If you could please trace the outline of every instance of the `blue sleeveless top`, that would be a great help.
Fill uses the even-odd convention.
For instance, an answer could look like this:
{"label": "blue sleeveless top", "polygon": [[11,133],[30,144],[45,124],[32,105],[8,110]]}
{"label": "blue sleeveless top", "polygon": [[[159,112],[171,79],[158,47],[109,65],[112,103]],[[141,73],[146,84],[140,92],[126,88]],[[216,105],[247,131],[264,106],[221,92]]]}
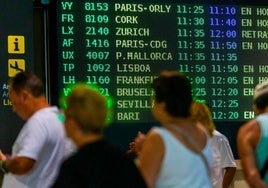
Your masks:
{"label": "blue sleeveless top", "polygon": [[[261,134],[260,139],[255,152],[256,153],[257,165],[259,172],[263,167],[266,160],[267,158],[268,160],[268,114],[266,113],[264,114],[262,114],[256,117],[256,119],[259,123],[261,131]],[[263,180],[268,184],[268,169]]]}
{"label": "blue sleeveless top", "polygon": [[[176,139],[171,132],[166,129],[162,127],[157,128],[153,127],[154,131],[157,131],[162,138],[165,146],[165,154],[162,163],[158,178],[156,184],[156,188],[211,188],[211,184],[209,176],[203,160],[201,158],[199,154],[194,153],[187,148]],[[212,163],[211,146],[211,142],[208,138],[207,143],[204,149],[203,148],[203,153],[207,159],[211,167]]]}

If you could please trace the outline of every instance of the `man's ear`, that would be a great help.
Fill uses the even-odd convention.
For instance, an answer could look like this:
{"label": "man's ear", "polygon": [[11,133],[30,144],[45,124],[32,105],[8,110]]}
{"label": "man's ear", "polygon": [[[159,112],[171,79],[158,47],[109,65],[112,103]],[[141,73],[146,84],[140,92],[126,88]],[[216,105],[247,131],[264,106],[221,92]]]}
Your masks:
{"label": "man's ear", "polygon": [[68,120],[69,121],[68,125],[69,123],[69,127],[71,130],[75,130],[79,129],[79,126],[75,119],[70,118],[72,119]]}
{"label": "man's ear", "polygon": [[257,106],[254,104],[253,103],[253,107],[252,107],[254,112],[256,113],[254,114],[258,114],[257,115],[261,113]]}
{"label": "man's ear", "polygon": [[23,101],[24,102],[29,99],[30,95],[30,93],[26,90],[22,90],[20,94],[22,102]]}
{"label": "man's ear", "polygon": [[159,110],[162,112],[166,110],[166,103],[165,102],[161,102],[157,105],[159,105]]}

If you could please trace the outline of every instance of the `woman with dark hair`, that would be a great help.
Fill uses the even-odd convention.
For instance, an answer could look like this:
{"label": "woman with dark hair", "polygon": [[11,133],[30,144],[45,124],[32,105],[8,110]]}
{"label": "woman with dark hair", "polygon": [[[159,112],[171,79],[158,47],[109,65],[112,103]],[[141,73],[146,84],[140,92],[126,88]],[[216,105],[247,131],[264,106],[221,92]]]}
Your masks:
{"label": "woman with dark hair", "polygon": [[186,76],[176,71],[164,71],[151,83],[155,93],[153,104],[152,112],[155,118],[160,122],[161,126],[159,127],[153,127],[147,134],[142,144],[137,160],[137,164],[141,172],[150,188],[166,188],[164,187],[175,188],[187,187],[196,188],[207,188],[211,187],[210,178],[210,168],[212,159],[211,150],[211,144],[208,135],[202,126],[191,119],[190,110],[193,100],[191,91],[192,91],[191,85]]}

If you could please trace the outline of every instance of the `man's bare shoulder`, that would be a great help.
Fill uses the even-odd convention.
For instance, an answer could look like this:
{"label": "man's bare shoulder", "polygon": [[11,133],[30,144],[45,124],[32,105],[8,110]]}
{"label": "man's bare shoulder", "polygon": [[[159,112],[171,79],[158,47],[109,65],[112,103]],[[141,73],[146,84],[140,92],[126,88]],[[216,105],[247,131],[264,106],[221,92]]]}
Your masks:
{"label": "man's bare shoulder", "polygon": [[251,120],[244,124],[239,128],[239,134],[240,132],[242,133],[251,132],[255,130],[259,130],[259,124],[257,120],[256,119],[252,119],[254,120]]}
{"label": "man's bare shoulder", "polygon": [[238,135],[238,142],[242,143],[247,142],[248,144],[248,142],[255,146],[258,142],[260,134],[260,127],[258,121],[255,119],[253,119],[244,124],[239,128]]}

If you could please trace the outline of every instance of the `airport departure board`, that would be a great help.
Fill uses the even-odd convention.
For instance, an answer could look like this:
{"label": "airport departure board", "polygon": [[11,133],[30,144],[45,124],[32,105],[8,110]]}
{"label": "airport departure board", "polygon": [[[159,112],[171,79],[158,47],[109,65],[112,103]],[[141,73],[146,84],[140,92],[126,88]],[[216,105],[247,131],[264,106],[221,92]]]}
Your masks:
{"label": "airport departure board", "polygon": [[28,70],[33,70],[34,65],[33,58],[34,57],[33,50],[33,0],[4,0],[1,1],[0,12],[0,59],[1,64],[0,73],[1,94],[0,117],[0,149],[4,152],[10,153],[11,147],[17,135],[23,124],[22,121],[12,109],[12,104],[9,99],[8,92],[8,88],[9,80],[17,73],[21,71]]}
{"label": "airport departure board", "polygon": [[98,85],[103,95],[108,96],[113,99],[113,123],[155,122],[151,114],[151,99],[153,95],[149,85],[161,70],[173,69],[186,73],[192,83],[194,97],[209,104],[212,110],[213,120],[218,121],[245,121],[253,118],[252,103],[253,90],[256,84],[268,79],[268,4],[252,2],[227,1],[223,2],[213,1],[181,1],[177,0],[149,1],[123,1],[55,0],[56,22],[53,29],[56,33],[55,50],[58,56],[52,68],[57,70],[54,78],[57,85],[57,92],[67,96],[70,91],[70,86],[79,82],[85,82],[89,84]]}

